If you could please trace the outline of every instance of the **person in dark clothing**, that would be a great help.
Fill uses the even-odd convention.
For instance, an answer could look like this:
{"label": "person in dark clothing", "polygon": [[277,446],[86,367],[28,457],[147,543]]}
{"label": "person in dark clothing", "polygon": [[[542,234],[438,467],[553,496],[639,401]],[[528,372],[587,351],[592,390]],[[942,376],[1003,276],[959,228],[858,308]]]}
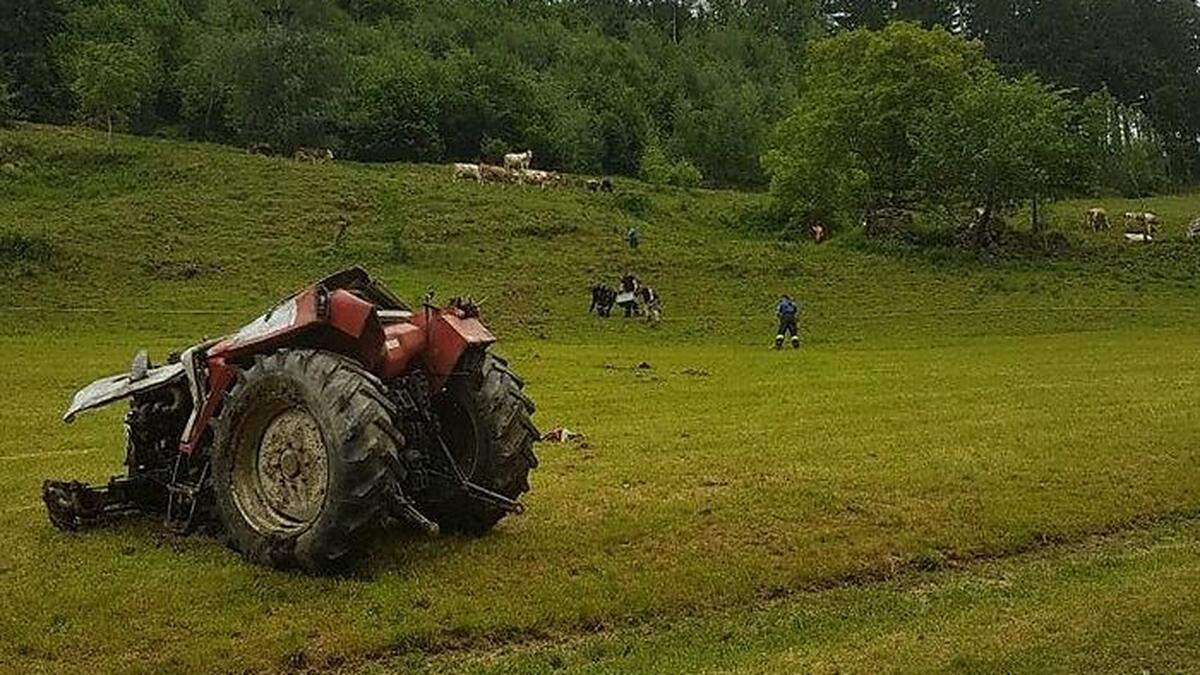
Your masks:
{"label": "person in dark clothing", "polygon": [[625,318],[629,318],[633,316],[637,307],[637,292],[641,286],[640,281],[637,276],[632,273],[627,273],[621,280],[621,291],[615,303],[623,308]]}
{"label": "person in dark clothing", "polygon": [[591,289],[592,298],[588,313],[595,311],[598,316],[605,317],[609,316],[616,297],[616,291],[604,284],[595,284]]}
{"label": "person in dark clothing", "polygon": [[798,334],[797,319],[799,308],[796,302],[789,296],[785,294],[778,301],[776,310],[779,322],[774,348],[778,350],[782,348],[785,337],[790,336],[792,346],[797,350],[800,346],[800,339]]}

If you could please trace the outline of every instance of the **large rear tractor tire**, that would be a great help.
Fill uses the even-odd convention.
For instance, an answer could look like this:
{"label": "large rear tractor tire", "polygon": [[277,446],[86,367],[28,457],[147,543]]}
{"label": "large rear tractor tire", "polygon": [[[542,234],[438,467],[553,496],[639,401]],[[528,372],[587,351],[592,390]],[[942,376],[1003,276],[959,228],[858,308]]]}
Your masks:
{"label": "large rear tractor tire", "polygon": [[[522,391],[524,382],[509,369],[506,360],[488,353],[473,366],[452,375],[442,393],[433,401],[443,439],[469,480],[511,499],[516,499],[530,488],[528,474],[538,463],[532,447],[540,435],[530,418],[536,407]],[[479,535],[489,531],[507,514],[501,509],[463,494],[452,494],[424,506],[423,511],[445,531]]]}
{"label": "large rear tractor tire", "polygon": [[297,568],[316,573],[329,573],[345,568],[362,553],[366,531],[382,521],[392,487],[388,455],[398,457],[405,441],[393,424],[395,410],[379,381],[352,361],[332,353],[310,350],[283,350],[259,359],[240,379],[230,393],[217,422],[212,464],[216,503],[230,546],[252,561],[281,568]]}

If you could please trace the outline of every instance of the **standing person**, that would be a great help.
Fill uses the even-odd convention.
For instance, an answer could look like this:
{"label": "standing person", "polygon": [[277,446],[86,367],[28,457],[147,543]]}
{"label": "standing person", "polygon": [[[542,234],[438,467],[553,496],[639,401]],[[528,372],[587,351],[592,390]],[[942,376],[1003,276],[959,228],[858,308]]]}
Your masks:
{"label": "standing person", "polygon": [[640,287],[640,282],[636,275],[631,272],[625,275],[621,280],[621,292],[617,295],[616,304],[623,308],[625,318],[629,318],[633,315],[637,305],[637,294]]}
{"label": "standing person", "polygon": [[796,302],[789,295],[784,294],[777,303],[776,311],[779,320],[779,324],[774,346],[776,350],[781,349],[786,336],[790,334],[791,342],[794,349],[798,349],[800,345],[800,339],[798,334],[797,319],[799,308]]}

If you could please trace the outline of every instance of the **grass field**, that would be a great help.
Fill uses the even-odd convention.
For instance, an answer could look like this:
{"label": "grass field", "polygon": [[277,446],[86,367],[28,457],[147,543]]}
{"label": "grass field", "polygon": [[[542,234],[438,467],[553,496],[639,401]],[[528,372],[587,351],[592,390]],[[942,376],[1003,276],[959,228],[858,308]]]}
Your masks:
{"label": "grass field", "polygon": [[[1106,204],[1110,211],[1151,206],[1168,221],[1164,241],[1140,249],[1120,246],[1114,233],[1082,234],[1075,217],[1086,201],[1056,205],[1053,220],[1073,242],[1068,253],[997,260],[883,248],[847,234],[824,246],[776,239],[741,224],[762,195],[664,190],[620,181],[618,195],[450,183],[438,167],[306,166],[213,147],[121,138],[110,148],[88,131],[26,127],[0,132],[2,305],[0,391],[0,542],[0,670],[231,671],[648,671],[1105,670],[1189,671],[1200,663],[1200,483],[1198,251],[1181,232],[1200,195]],[[426,539],[402,532],[378,542],[371,561],[348,578],[316,579],[251,567],[208,537],[175,538],[145,519],[72,536],[48,526],[36,497],[43,477],[102,479],[121,465],[121,412],[116,406],[64,427],[57,419],[74,389],[92,378],[122,369],[139,345],[156,355],[231,327],[285,291],[344,263],[363,262],[410,297],[432,284],[444,295],[476,292],[505,339],[500,348],[528,380],[542,428],[565,425],[588,433],[588,446],[542,444],[527,511],[486,537]],[[587,283],[635,268],[666,296],[668,320],[660,327],[584,316]],[[786,288],[804,300],[805,350],[770,352],[772,297]],[[632,222],[643,229],[645,248],[631,254],[619,237]]]}

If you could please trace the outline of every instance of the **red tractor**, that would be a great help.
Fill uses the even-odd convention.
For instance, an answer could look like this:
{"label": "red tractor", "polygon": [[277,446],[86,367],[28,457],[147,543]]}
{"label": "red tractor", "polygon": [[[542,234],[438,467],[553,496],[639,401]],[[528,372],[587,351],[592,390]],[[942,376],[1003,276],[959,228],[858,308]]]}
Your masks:
{"label": "red tractor", "polygon": [[363,551],[365,530],[393,516],[428,531],[486,532],[507,514],[523,511],[517,498],[529,489],[528,474],[537,464],[532,445],[539,435],[530,418],[535,406],[522,392],[523,383],[500,358],[487,351],[496,339],[480,322],[475,305],[457,299],[442,309],[426,304],[415,312],[359,268],[351,268],[299,291],[229,337],[197,344],[153,368],[142,351],[134,360],[131,372],[96,381],[77,393],[63,420],[70,422],[77,413],[127,398],[125,474],[98,488],[75,482],[45,482],[42,494],[53,524],[68,531],[130,512],[161,514],[169,527],[183,534],[205,524],[223,532],[231,546],[253,562],[324,573],[342,568]]}

